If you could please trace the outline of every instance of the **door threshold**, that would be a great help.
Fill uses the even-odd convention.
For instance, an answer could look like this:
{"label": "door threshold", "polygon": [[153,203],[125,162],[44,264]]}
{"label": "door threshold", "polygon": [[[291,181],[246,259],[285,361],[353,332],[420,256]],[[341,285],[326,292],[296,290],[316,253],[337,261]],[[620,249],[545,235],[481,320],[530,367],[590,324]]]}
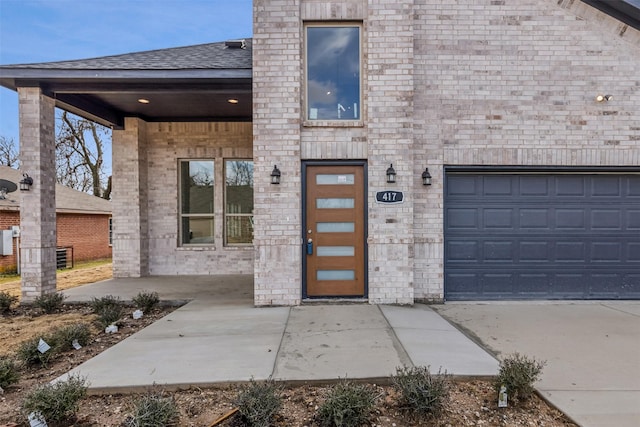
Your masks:
{"label": "door threshold", "polygon": [[304,305],[323,304],[323,305],[330,304],[338,305],[345,304],[368,304],[368,298],[363,298],[351,297],[353,298],[345,297],[321,297],[317,298],[308,298],[302,299],[301,303]]}

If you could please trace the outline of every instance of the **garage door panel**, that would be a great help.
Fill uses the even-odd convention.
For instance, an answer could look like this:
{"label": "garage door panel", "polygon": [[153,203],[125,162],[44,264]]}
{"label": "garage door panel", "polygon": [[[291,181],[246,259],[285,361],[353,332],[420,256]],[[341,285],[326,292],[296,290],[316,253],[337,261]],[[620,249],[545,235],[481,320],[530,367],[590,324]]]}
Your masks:
{"label": "garage door panel", "polygon": [[472,262],[478,262],[479,258],[478,243],[474,241],[453,241],[447,243],[447,254],[446,259],[452,262],[459,261],[464,261],[465,263]]}
{"label": "garage door panel", "polygon": [[640,210],[630,209],[628,210],[627,211],[627,220],[626,222],[627,226],[627,230],[640,231]]}
{"label": "garage door panel", "polygon": [[559,208],[555,210],[555,221],[556,229],[561,230],[585,230],[586,228],[585,214],[584,209],[569,209]]}
{"label": "garage door panel", "polygon": [[621,211],[618,209],[609,209],[595,208],[591,210],[590,221],[591,219],[591,230],[622,230],[622,224]]}
{"label": "garage door panel", "polygon": [[474,229],[478,228],[478,209],[469,208],[467,209],[447,209],[447,218],[449,226],[453,229]]}
{"label": "garage door panel", "polygon": [[549,215],[548,209],[532,208],[524,208],[519,210],[519,224],[520,228],[546,229],[550,228]]}
{"label": "garage door panel", "polygon": [[550,253],[551,252],[550,247],[551,246],[549,242],[525,241],[519,241],[519,261],[524,263],[535,262],[543,262],[547,261]]}
{"label": "garage door panel", "polygon": [[562,263],[575,262],[586,263],[585,253],[586,255],[586,245],[584,242],[574,241],[560,241],[556,243],[556,261]]}
{"label": "garage door panel", "polygon": [[[640,298],[640,175],[540,174],[480,174],[458,175],[448,173],[445,206],[445,299],[549,299]],[[453,179],[456,188],[448,188]]]}
{"label": "garage door panel", "polygon": [[590,261],[595,263],[610,262],[614,262],[619,263],[621,256],[621,242],[596,242],[591,245]]}
{"label": "garage door panel", "polygon": [[550,192],[549,181],[546,176],[522,176],[519,180],[519,194],[525,196],[535,196],[539,197],[543,196],[546,197],[550,196]]}
{"label": "garage door panel", "polygon": [[483,260],[486,262],[494,262],[509,263],[513,262],[513,243],[509,241],[485,241],[483,245]]}

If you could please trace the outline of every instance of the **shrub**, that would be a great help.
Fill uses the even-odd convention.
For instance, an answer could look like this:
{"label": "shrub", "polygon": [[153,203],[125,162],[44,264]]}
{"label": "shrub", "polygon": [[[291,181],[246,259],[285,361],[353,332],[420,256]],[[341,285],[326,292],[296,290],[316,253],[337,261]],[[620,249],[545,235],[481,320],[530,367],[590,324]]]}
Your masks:
{"label": "shrub", "polygon": [[13,359],[11,359],[4,357],[0,357],[0,389],[6,388],[19,381],[19,376],[18,369]]}
{"label": "shrub", "polygon": [[542,370],[547,361],[541,361],[522,355],[515,353],[506,357],[500,363],[498,375],[494,383],[495,389],[499,392],[501,386],[505,386],[507,390],[508,399],[516,403],[520,400],[527,400],[534,392],[534,384],[542,374]]}
{"label": "shrub", "polygon": [[238,395],[235,400],[235,405],[239,408],[239,412],[244,423],[249,426],[264,427],[268,427],[275,416],[282,406],[281,387],[275,383],[272,379],[258,383],[252,379],[249,384],[242,386]]}
{"label": "shrub", "polygon": [[117,324],[119,320],[123,317],[124,313],[124,308],[121,306],[109,306],[111,307],[106,307],[99,313],[98,317],[98,321],[101,325],[104,328],[108,326],[113,324]]}
{"label": "shrub", "polygon": [[137,294],[132,300],[136,307],[146,313],[150,312],[154,308],[159,304],[160,300],[157,292],[144,292],[144,291]]}
{"label": "shrub", "polygon": [[179,418],[179,412],[175,400],[171,397],[165,397],[162,393],[153,392],[141,397],[134,402],[133,407],[132,414],[127,417],[124,424],[128,427],[155,427],[176,426]]}
{"label": "shrub", "polygon": [[18,297],[11,295],[7,292],[6,291],[2,291],[1,293],[0,291],[0,314],[4,314],[9,312],[12,304],[18,301]]}
{"label": "shrub", "polygon": [[112,295],[108,295],[103,297],[97,298],[94,297],[91,302],[91,307],[94,313],[99,314],[106,308],[116,306],[122,306],[123,304],[119,297],[116,297]]}
{"label": "shrub", "polygon": [[400,406],[416,415],[421,416],[431,415],[438,416],[449,396],[450,384],[450,379],[448,375],[439,370],[437,375],[431,375],[428,365],[427,367],[404,367],[396,369],[396,375],[392,377],[393,384],[399,393],[399,402]]}
{"label": "shrub", "polygon": [[333,386],[330,390],[325,400],[319,407],[317,417],[321,426],[325,427],[358,427],[368,422],[377,397],[372,389],[366,385],[360,384],[355,384],[347,381],[343,381]]}
{"label": "shrub", "polygon": [[51,336],[52,342],[52,346],[56,348],[57,351],[68,351],[73,349],[72,343],[76,339],[81,346],[86,346],[89,342],[91,336],[91,332],[88,325],[83,323],[77,323],[62,327],[54,331]]}
{"label": "shrub", "polygon": [[120,301],[119,297],[115,297],[111,295],[99,298],[93,298],[91,305],[93,310],[98,316],[98,320],[103,328],[116,323],[124,316],[124,305],[122,301]]}
{"label": "shrub", "polygon": [[48,423],[72,420],[79,408],[79,401],[86,396],[87,386],[85,378],[77,376],[70,376],[67,380],[41,386],[26,395],[22,407],[25,414],[29,414],[33,412],[40,413]]}
{"label": "shrub", "polygon": [[56,292],[53,293],[45,294],[38,297],[34,300],[34,305],[44,311],[45,313],[50,314],[60,310],[66,297],[63,294]]}
{"label": "shrub", "polygon": [[[42,337],[35,337],[21,343],[17,351],[17,356],[27,367],[35,366],[46,367],[49,361],[55,356],[56,352],[55,346],[53,344],[53,340],[48,336],[44,336]],[[41,353],[38,349],[39,343],[41,338],[52,347],[44,353]]]}

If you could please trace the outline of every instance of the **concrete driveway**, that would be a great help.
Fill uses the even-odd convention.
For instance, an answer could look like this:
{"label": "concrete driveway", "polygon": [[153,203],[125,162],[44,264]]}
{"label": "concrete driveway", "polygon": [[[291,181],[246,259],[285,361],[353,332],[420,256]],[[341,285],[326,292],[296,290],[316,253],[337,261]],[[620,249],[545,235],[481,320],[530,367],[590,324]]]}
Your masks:
{"label": "concrete driveway", "polygon": [[601,301],[597,302],[493,303],[449,303],[442,306],[434,306],[437,312],[461,328],[499,358],[505,355],[516,352],[547,361],[542,378],[537,385],[538,390],[551,402],[584,427],[603,426],[640,426],[640,301]]}

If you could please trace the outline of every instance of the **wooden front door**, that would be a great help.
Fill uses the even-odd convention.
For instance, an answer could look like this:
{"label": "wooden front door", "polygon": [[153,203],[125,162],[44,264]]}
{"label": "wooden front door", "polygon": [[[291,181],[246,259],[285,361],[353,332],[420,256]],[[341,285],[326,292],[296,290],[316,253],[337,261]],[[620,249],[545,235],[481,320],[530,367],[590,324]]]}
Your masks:
{"label": "wooden front door", "polygon": [[364,165],[340,165],[324,166],[308,165],[306,169],[306,187],[305,198],[306,210],[304,235],[305,289],[305,297],[364,297],[366,284],[365,269],[365,200]]}

